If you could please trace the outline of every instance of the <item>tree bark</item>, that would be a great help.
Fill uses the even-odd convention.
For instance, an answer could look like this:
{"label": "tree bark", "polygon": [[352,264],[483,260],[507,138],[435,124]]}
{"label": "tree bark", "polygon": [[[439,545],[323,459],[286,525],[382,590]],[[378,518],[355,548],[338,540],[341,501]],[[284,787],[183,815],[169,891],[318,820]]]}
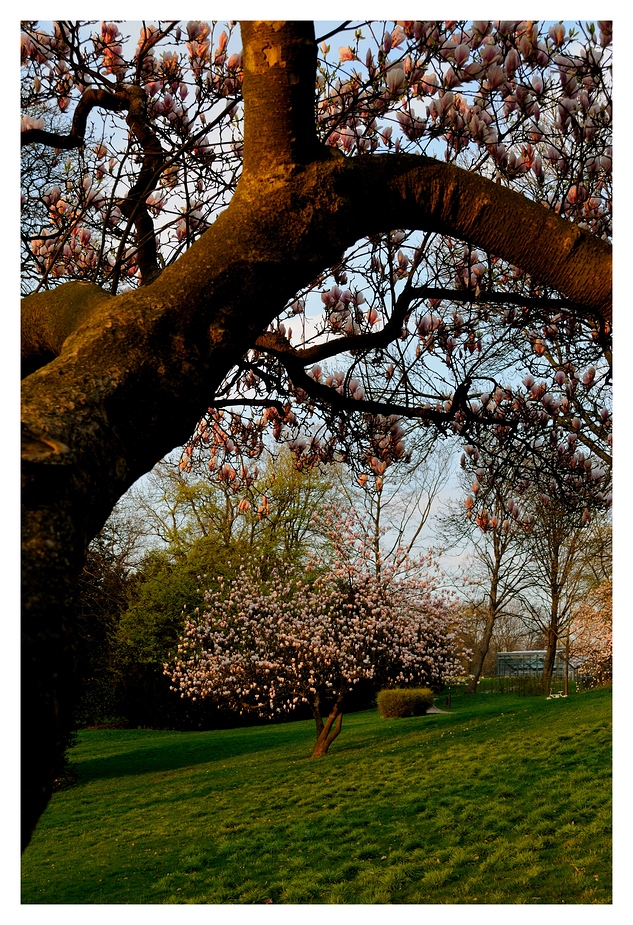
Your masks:
{"label": "tree bark", "polygon": [[542,678],[542,683],[543,691],[549,693],[554,669],[559,635],[558,626],[558,607],[553,602],[551,616],[549,625],[547,629],[546,642],[546,650]]}
{"label": "tree bark", "polygon": [[342,708],[342,702],[343,698],[339,697],[336,701],[324,725],[319,713],[319,718],[315,717],[317,729],[317,739],[311,755],[312,758],[322,757],[326,755],[331,745],[341,732],[343,715]]}
{"label": "tree bark", "polygon": [[320,706],[320,699],[317,693],[310,702],[310,706],[316,725],[316,734],[318,739],[322,732],[324,727]]}
{"label": "tree bark", "polygon": [[[27,331],[22,399],[23,443],[23,665],[23,841],[26,845],[50,794],[53,769],[63,750],[74,704],[75,585],[87,548],[121,495],[170,450],[187,440],[225,375],[300,288],[312,281],[361,236],[398,227],[443,231],[465,239],[515,263],[580,304],[586,313],[610,320],[610,248],[520,195],[475,175],[426,158],[403,155],[349,158],[316,145],[314,123],[314,34],[305,23],[244,24],[244,69],[245,133],[244,170],[231,204],[183,256],[149,285],[111,298],[75,283],[23,300]],[[334,732],[338,736],[342,716],[337,712]]]}
{"label": "tree bark", "polygon": [[496,610],[491,601],[487,610],[486,623],[482,639],[474,655],[471,674],[469,681],[465,689],[465,694],[476,694],[478,685],[483,669],[483,665],[489,649],[496,618]]}
{"label": "tree bark", "polygon": [[307,163],[319,156],[319,146],[316,133],[314,84],[317,62],[317,53],[313,24],[309,21],[289,23],[280,21],[242,21],[240,27],[243,43],[244,151],[243,170],[250,175],[269,175]]}

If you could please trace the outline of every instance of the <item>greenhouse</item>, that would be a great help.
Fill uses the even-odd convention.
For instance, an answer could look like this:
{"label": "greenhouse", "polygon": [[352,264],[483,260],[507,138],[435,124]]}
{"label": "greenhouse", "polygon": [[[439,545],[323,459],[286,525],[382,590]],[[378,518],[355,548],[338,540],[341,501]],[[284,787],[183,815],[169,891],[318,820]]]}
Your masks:
{"label": "greenhouse", "polygon": [[[501,652],[497,653],[497,677],[528,677],[542,675],[544,667],[546,650],[522,650],[524,651]],[[553,673],[553,677],[565,677],[565,653],[561,651],[556,653]],[[570,658],[569,667],[569,678],[575,678],[576,674],[577,664],[574,660]]]}

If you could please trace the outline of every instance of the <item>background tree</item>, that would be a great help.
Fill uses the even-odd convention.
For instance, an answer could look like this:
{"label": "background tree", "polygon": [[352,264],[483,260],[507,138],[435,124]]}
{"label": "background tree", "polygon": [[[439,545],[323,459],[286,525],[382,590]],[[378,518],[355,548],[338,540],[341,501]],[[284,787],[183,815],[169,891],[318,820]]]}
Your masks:
{"label": "background tree", "polygon": [[583,679],[588,679],[590,684],[604,684],[612,681],[612,579],[606,579],[590,590],[586,597],[577,603],[574,614],[572,627],[571,654],[579,664],[579,673]]}
{"label": "background tree", "polygon": [[[87,168],[79,185],[42,204],[42,229],[52,229],[36,247],[43,285],[23,302],[24,607],[23,676],[25,840],[46,803],[54,756],[60,752],[76,693],[74,596],[86,549],[125,489],[193,432],[188,459],[221,409],[256,408],[256,417],[227,416],[226,426],[252,449],[265,428],[290,440],[301,421],[311,424],[301,462],[343,456],[370,465],[404,451],[387,433],[392,414],[464,436],[484,425],[530,432],[549,410],[541,403],[537,422],[513,382],[479,374],[478,356],[506,330],[541,349],[544,339],[581,342],[606,358],[610,329],[610,23],[582,24],[577,32],[531,21],[350,23],[317,41],[312,23],[243,22],[238,28],[202,22],[146,24],[129,42],[116,24],[57,21],[49,31],[29,21],[22,28],[22,94],[26,119],[32,107],[55,106],[70,119],[65,134],[25,121],[22,142],[64,151],[81,150]],[[322,293],[324,338],[293,348],[286,327],[310,292]],[[580,428],[609,441],[610,411]],[[608,370],[597,362],[573,375],[608,385]],[[366,290],[353,280],[347,267],[372,265]],[[327,44],[338,30],[345,38],[337,56]],[[399,247],[407,230],[419,233],[408,249]],[[80,253],[64,242],[75,227]],[[331,373],[316,367],[341,357]],[[453,318],[452,301],[469,308]]]}
{"label": "background tree", "polygon": [[[549,687],[559,641],[565,635],[574,602],[589,578],[587,548],[600,535],[605,538],[604,531],[593,529],[593,518],[603,519],[611,504],[610,483],[610,463],[604,465],[599,455],[580,448],[577,434],[572,431],[566,434],[559,420],[548,416],[540,429],[527,441],[523,435],[486,431],[475,445],[466,446],[461,461],[467,485],[470,480],[470,491],[465,500],[466,516],[485,533],[508,537],[502,550],[511,552],[520,574],[509,591],[522,605],[527,621],[544,633],[546,651],[543,674],[544,687]],[[529,373],[522,383],[531,395],[531,401],[559,404],[558,400],[548,396],[546,383],[537,383]],[[500,564],[501,546],[497,542],[492,562]],[[608,553],[599,555],[596,568],[608,558]],[[492,567],[492,577],[499,570]]]}
{"label": "background tree", "polygon": [[142,487],[133,487],[128,495],[129,502],[145,515],[148,533],[167,546],[173,556],[185,555],[190,544],[207,537],[222,549],[231,550],[235,545],[262,546],[272,555],[300,559],[316,536],[312,514],[323,507],[334,492],[335,467],[328,471],[321,465],[298,470],[288,449],[278,447],[266,450],[266,459],[236,468],[226,463],[218,472],[216,460],[210,453],[198,454],[195,465],[184,470],[175,465],[173,459],[161,461],[143,482]]}
{"label": "background tree", "polygon": [[[525,568],[526,552],[524,544],[517,542],[517,533],[525,529],[508,516],[506,495],[512,487],[495,480],[486,493],[478,512],[474,516],[472,508],[466,509],[461,502],[436,517],[436,532],[449,553],[465,555],[465,561],[460,565],[457,578],[474,637],[471,643],[473,655],[469,668],[469,681],[466,687],[466,693],[475,693],[484,668],[498,621],[502,616],[514,622],[517,601],[533,580]],[[475,484],[479,493],[479,482],[471,483],[466,472],[461,485],[470,488]]]}
{"label": "background tree", "polygon": [[[399,459],[393,463],[373,457],[370,461],[371,473],[362,472],[353,480],[354,469],[344,465],[339,467],[336,482],[336,489],[345,501],[345,507],[363,512],[356,524],[356,530],[364,534],[366,555],[371,557],[372,566],[379,576],[382,562],[404,553],[411,554],[419,548],[420,540],[434,505],[450,476],[449,450],[433,445],[417,449],[414,459]],[[402,437],[402,425],[395,419],[390,426],[390,439]]]}
{"label": "background tree", "polygon": [[[501,613],[497,613],[492,632],[478,681],[483,677],[489,678],[497,676],[497,653],[521,650],[539,649],[543,641],[539,633],[525,624],[520,603],[516,603],[508,605]],[[460,611],[463,628],[461,638],[462,644],[474,654],[464,672],[472,676],[477,652],[484,648],[482,643],[487,632],[489,623],[489,606],[487,600],[481,603],[465,602]],[[473,685],[471,677],[469,685],[472,691]]]}
{"label": "background tree", "polygon": [[241,557],[248,554],[248,547],[235,544],[231,551],[235,558],[229,558],[227,551],[207,537],[191,543],[186,553],[175,559],[168,551],[154,550],[148,554],[133,577],[127,599],[120,613],[112,640],[113,661],[112,670],[118,713],[132,725],[185,728],[192,725],[213,724],[213,718],[174,702],[163,675],[163,664],[170,651],[174,649],[182,633],[186,613],[199,605],[204,575],[229,578],[234,575]]}
{"label": "background tree", "polygon": [[543,685],[547,689],[552,676],[557,650],[571,631],[574,610],[592,584],[589,562],[598,551],[604,532],[588,529],[579,521],[578,514],[552,501],[547,510],[536,519],[524,541],[527,553],[526,574],[529,579],[529,587],[521,596],[526,622],[542,631],[546,651],[543,672]]}

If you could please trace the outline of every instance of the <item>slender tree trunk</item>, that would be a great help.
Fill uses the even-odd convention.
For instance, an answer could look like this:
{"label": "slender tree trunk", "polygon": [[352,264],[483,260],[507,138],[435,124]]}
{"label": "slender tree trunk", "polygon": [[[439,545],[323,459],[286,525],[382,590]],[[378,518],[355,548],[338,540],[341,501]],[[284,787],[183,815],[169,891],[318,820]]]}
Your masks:
{"label": "slender tree trunk", "polygon": [[565,652],[565,669],[564,692],[564,696],[568,696],[569,690],[569,668],[570,646],[570,641],[569,628],[566,639]]}
{"label": "slender tree trunk", "polygon": [[496,620],[499,603],[498,596],[501,555],[499,544],[495,538],[495,559],[491,579],[489,602],[484,633],[482,640],[476,650],[473,661],[472,674],[464,693],[475,694],[480,677],[483,670],[483,665],[488,652]]}
{"label": "slender tree trunk", "polygon": [[324,725],[320,708],[320,699],[317,693],[310,704],[313,716],[315,720],[317,739],[323,731]]}
{"label": "slender tree trunk", "polygon": [[542,679],[542,686],[544,691],[549,693],[555,662],[558,639],[558,614],[553,609],[551,621],[547,631],[547,636],[546,651]]}
{"label": "slender tree trunk", "polygon": [[551,593],[550,620],[547,633],[546,651],[542,679],[542,685],[543,691],[549,693],[551,688],[551,683],[555,662],[559,633],[560,599],[560,594],[558,580],[558,553],[554,557],[553,576],[551,583]]}
{"label": "slender tree trunk", "polygon": [[491,603],[488,610],[485,629],[483,637],[474,655],[470,679],[465,689],[465,693],[470,694],[475,694],[477,690],[477,686],[483,670],[483,665],[488,652],[496,618],[496,609]]}
{"label": "slender tree trunk", "polygon": [[380,545],[381,531],[380,526],[382,489],[377,492],[376,516],[374,520],[374,534],[373,538],[374,550],[375,569],[376,577],[380,580],[381,574],[381,550]]}
{"label": "slender tree trunk", "polygon": [[331,745],[341,732],[343,715],[342,709],[342,695],[336,701],[324,725],[320,713],[317,706],[318,717],[314,712],[317,730],[317,739],[311,755],[312,758],[322,757],[326,755]]}

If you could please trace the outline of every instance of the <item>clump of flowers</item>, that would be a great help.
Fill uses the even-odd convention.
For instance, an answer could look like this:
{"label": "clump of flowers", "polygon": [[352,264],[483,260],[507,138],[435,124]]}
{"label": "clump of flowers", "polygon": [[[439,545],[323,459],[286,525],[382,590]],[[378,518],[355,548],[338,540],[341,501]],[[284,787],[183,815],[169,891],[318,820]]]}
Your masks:
{"label": "clump of flowers", "polygon": [[301,703],[309,705],[317,725],[317,747],[324,729],[320,706],[325,701],[336,719],[342,715],[345,697],[361,681],[374,681],[377,686],[414,683],[436,689],[461,670],[456,641],[457,627],[449,596],[437,590],[425,560],[409,560],[405,555],[381,566],[379,570],[368,565],[368,558],[357,557],[358,543],[345,546],[345,528],[339,524],[332,559],[324,571],[313,561],[300,571],[290,570],[265,576],[260,561],[243,566],[236,578],[204,593],[204,607],[188,617],[176,657],[165,669],[176,692],[193,699],[208,697],[239,712],[252,711],[271,717],[292,711]]}

